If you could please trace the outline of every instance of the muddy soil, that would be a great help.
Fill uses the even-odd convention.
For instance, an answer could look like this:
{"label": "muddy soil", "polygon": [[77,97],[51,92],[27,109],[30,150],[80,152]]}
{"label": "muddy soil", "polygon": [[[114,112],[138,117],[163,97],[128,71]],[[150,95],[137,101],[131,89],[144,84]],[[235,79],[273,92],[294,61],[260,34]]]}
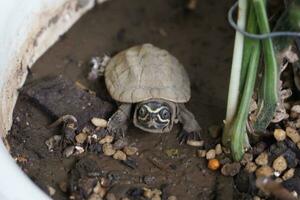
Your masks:
{"label": "muddy soil", "polygon": [[[87,79],[89,68],[88,62],[92,56],[112,55],[133,45],[144,43],[151,43],[172,53],[186,68],[192,84],[192,97],[187,106],[194,114],[204,130],[203,137],[209,139],[206,132],[208,126],[215,124],[221,124],[225,114],[227,91],[234,35],[226,20],[227,11],[232,1],[200,1],[194,12],[188,12],[185,8],[185,0],[151,0],[124,0],[120,1],[114,0],[97,6],[82,18],[51,48],[36,63],[28,77],[26,84],[48,76],[61,75],[65,78],[78,82],[96,92],[98,97],[108,101],[113,102],[107,94],[103,80],[94,82]],[[162,135],[146,133],[130,125],[128,135],[129,141],[137,146],[140,152],[137,158],[138,168],[132,169],[109,157],[105,157],[90,153],[64,158],[59,151],[49,152],[44,142],[51,136],[59,133],[59,130],[47,129],[46,126],[54,120],[21,94],[14,111],[14,122],[8,139],[12,153],[22,168],[35,183],[49,194],[48,185],[56,190],[53,199],[69,199],[69,194],[61,189],[63,184],[69,183],[72,176],[72,171],[85,165],[95,169],[122,174],[123,179],[112,190],[122,196],[123,189],[138,186],[160,188],[167,185],[167,195],[174,195],[179,199],[231,199],[231,187],[220,195],[216,191],[218,187],[217,172],[212,172],[207,169],[205,160],[196,157],[196,148],[185,145],[179,145],[176,136],[180,129],[178,125],[171,133]],[[171,167],[166,170],[161,169],[148,160],[152,157],[157,157],[166,165]],[[178,149],[178,155],[170,158],[165,152],[171,149]],[[146,176],[155,176],[155,182],[145,183],[142,178]],[[215,145],[219,141],[212,141],[211,146]]]}

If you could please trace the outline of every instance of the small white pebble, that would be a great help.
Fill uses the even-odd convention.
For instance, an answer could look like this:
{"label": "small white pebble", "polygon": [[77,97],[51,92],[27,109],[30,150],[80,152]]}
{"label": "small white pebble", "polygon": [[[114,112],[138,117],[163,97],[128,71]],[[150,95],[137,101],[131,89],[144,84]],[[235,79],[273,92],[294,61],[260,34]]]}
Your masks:
{"label": "small white pebble", "polygon": [[279,177],[281,173],[277,171],[275,171],[274,174],[275,177]]}
{"label": "small white pebble", "polygon": [[300,142],[298,142],[297,145],[298,149],[300,149]]}
{"label": "small white pebble", "polygon": [[197,150],[197,156],[201,158],[204,158],[205,157],[207,152],[205,151],[207,150]]}
{"label": "small white pebble", "polygon": [[222,148],[221,144],[217,144],[215,147],[215,151],[216,155],[218,155],[222,154]]}
{"label": "small white pebble", "polygon": [[262,199],[258,196],[255,196],[254,195],[253,200],[260,200]]}
{"label": "small white pebble", "polygon": [[47,186],[48,190],[50,196],[53,196],[56,192],[56,191],[53,187],[49,186]]}
{"label": "small white pebble", "polygon": [[206,158],[207,160],[214,159],[216,154],[215,149],[210,149],[206,154]]}
{"label": "small white pebble", "polygon": [[187,144],[191,146],[198,147],[200,147],[204,145],[204,141],[202,139],[201,141],[195,140],[187,140]]}
{"label": "small white pebble", "polygon": [[177,200],[177,197],[175,196],[169,196],[167,200]]}
{"label": "small white pebble", "polygon": [[96,185],[93,189],[93,191],[96,195],[97,194],[102,198],[106,195],[107,189],[101,186],[101,185],[98,181]]}
{"label": "small white pebble", "polygon": [[298,193],[295,191],[293,191],[291,192],[294,197],[297,198],[298,198]]}
{"label": "small white pebble", "polygon": [[63,151],[63,155],[68,158],[69,157],[73,154],[75,147],[74,146],[70,146],[64,149],[66,150]]}
{"label": "small white pebble", "polygon": [[91,119],[92,124],[96,126],[96,127],[100,127],[103,128],[107,127],[107,120],[101,118],[97,118],[95,117]]}

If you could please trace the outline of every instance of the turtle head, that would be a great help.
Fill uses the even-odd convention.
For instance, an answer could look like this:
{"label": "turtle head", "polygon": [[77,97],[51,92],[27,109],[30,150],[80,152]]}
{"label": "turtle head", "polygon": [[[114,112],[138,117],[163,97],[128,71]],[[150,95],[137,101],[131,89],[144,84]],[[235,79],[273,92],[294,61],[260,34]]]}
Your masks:
{"label": "turtle head", "polygon": [[134,113],[133,121],[135,126],[145,131],[150,132],[159,133],[168,132],[172,129],[176,111],[176,105],[173,103],[169,101],[159,100],[151,99],[153,100],[144,101],[136,105],[136,107]]}

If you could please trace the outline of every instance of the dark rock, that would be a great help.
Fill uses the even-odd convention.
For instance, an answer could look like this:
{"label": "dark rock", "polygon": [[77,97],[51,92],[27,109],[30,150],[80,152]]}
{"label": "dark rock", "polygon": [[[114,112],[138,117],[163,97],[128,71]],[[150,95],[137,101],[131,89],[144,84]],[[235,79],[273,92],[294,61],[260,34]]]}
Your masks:
{"label": "dark rock", "polygon": [[235,177],[234,182],[235,184],[237,189],[241,192],[244,193],[253,194],[256,188],[255,185],[255,175],[252,173],[250,174],[243,170]]}
{"label": "dark rock", "polygon": [[154,185],[156,182],[156,178],[153,176],[147,175],[143,177],[143,182],[148,185]]}
{"label": "dark rock", "polygon": [[253,147],[252,152],[254,155],[258,155],[262,153],[267,147],[267,144],[264,142],[259,142]]}
{"label": "dark rock", "polygon": [[115,141],[113,145],[114,149],[118,150],[122,149],[126,146],[128,146],[128,139],[124,137],[122,138],[121,138],[116,141]]}
{"label": "dark rock", "polygon": [[27,96],[31,101],[35,103],[44,111],[53,117],[58,118],[62,116],[67,114],[72,115],[78,120],[78,125],[81,129],[92,117],[107,118],[109,117],[113,110],[113,105],[103,100],[76,86],[76,84],[71,81],[58,76],[59,77],[53,77],[36,81],[30,84],[25,86],[21,91],[21,95]]}
{"label": "dark rock", "polygon": [[296,158],[296,154],[290,149],[288,149],[283,155],[287,162],[288,166],[288,168],[294,168],[296,167],[298,163],[298,159]]}
{"label": "dark rock", "polygon": [[91,152],[98,153],[103,153],[102,150],[102,145],[98,143],[93,143],[88,146],[88,150]]}
{"label": "dark rock", "polygon": [[278,157],[284,153],[288,148],[285,143],[281,141],[271,145],[269,149],[269,162],[271,163]]}
{"label": "dark rock", "polygon": [[129,189],[127,193],[131,198],[135,199],[139,198],[143,196],[143,192],[144,192],[142,188],[133,188]]}
{"label": "dark rock", "polygon": [[79,179],[78,183],[78,187],[79,193],[83,195],[84,198],[86,198],[90,195],[97,183],[97,179],[96,178],[92,178],[84,177],[80,179]]}
{"label": "dark rock", "polygon": [[123,164],[132,169],[136,169],[138,165],[137,164],[136,160],[135,160],[131,158],[127,158],[126,160],[120,162]]}
{"label": "dark rock", "polygon": [[288,189],[290,191],[296,191],[299,195],[300,193],[300,177],[294,177],[290,179],[289,179],[286,181],[285,181],[282,183],[284,187]]}

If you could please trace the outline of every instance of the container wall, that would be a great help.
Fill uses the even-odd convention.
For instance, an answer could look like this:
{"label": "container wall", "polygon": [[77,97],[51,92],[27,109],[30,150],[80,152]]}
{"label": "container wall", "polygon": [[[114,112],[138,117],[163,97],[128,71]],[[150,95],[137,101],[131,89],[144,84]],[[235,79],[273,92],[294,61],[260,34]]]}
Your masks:
{"label": "container wall", "polygon": [[[26,78],[28,68],[63,34],[88,10],[93,7],[95,0],[28,0],[24,1],[16,0],[0,0],[0,84],[0,138],[4,138],[11,126],[13,109],[18,95],[17,91],[23,84]],[[49,199],[19,168],[14,161],[7,150],[8,145],[4,145],[5,141],[0,140],[0,200],[38,200]]]}

